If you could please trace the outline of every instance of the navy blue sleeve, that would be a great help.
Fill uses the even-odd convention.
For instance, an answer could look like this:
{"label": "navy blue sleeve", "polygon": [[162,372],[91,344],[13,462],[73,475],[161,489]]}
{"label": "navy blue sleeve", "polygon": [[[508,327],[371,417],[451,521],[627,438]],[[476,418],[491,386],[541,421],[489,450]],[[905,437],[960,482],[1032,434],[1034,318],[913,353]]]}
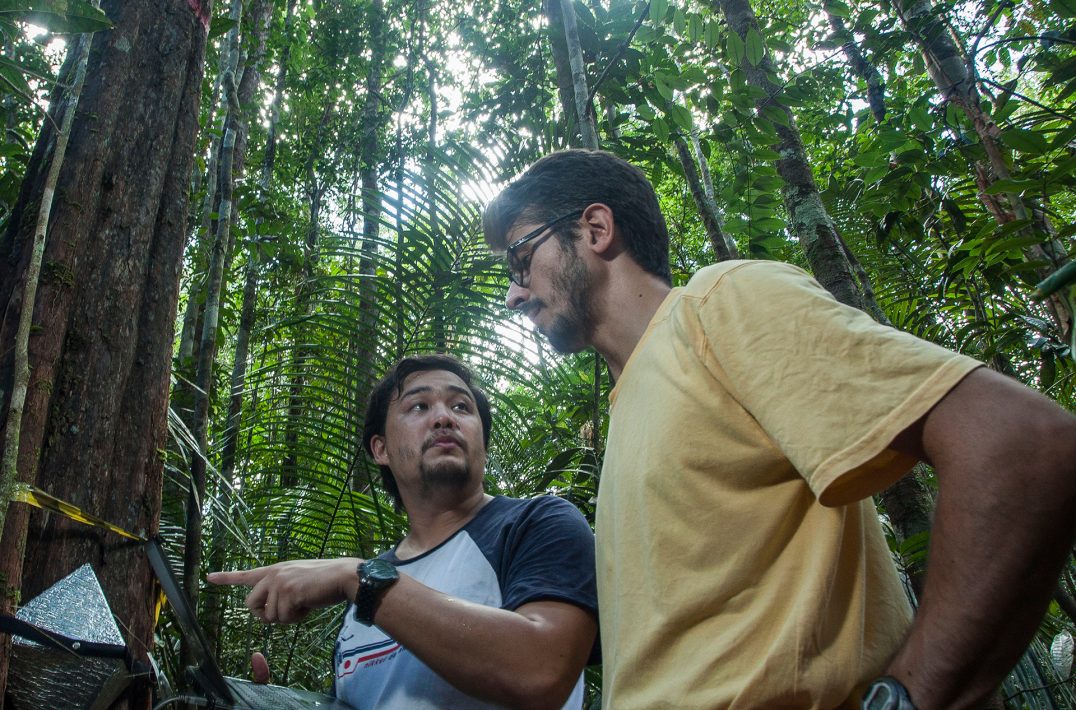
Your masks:
{"label": "navy blue sleeve", "polygon": [[534,499],[519,502],[518,517],[506,527],[505,544],[500,573],[503,608],[513,610],[529,602],[547,600],[567,602],[583,608],[597,616],[597,603],[594,535],[589,525],[581,513],[570,503],[553,496],[542,496]]}

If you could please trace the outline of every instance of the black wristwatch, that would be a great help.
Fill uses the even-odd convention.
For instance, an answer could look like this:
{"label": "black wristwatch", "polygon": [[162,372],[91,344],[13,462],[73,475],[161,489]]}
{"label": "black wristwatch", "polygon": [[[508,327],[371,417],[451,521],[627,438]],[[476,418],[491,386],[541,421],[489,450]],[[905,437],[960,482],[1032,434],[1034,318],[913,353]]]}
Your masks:
{"label": "black wristwatch", "polygon": [[883,676],[874,681],[865,692],[861,706],[862,710],[916,710],[905,687],[893,677]]}
{"label": "black wristwatch", "polygon": [[372,559],[360,563],[357,568],[359,580],[359,585],[354,602],[355,606],[354,619],[365,626],[373,626],[373,621],[382,593],[399,579],[398,569],[391,563],[382,559]]}

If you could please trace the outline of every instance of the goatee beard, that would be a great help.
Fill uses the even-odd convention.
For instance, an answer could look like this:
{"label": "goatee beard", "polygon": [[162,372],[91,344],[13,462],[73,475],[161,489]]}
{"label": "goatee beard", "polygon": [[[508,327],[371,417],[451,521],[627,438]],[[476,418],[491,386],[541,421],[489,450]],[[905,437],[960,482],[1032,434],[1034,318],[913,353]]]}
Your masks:
{"label": "goatee beard", "polygon": [[467,487],[471,480],[470,473],[465,463],[456,461],[448,461],[437,464],[428,464],[424,462],[420,465],[421,480],[424,491],[430,491],[434,489],[462,489]]}

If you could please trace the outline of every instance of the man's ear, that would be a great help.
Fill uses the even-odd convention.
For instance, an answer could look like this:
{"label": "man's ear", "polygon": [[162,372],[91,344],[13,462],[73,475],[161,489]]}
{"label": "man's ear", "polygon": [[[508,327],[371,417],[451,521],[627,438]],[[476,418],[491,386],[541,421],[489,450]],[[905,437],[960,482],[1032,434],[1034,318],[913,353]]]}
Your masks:
{"label": "man's ear", "polygon": [[599,255],[608,255],[609,250],[614,246],[617,239],[614,217],[612,209],[603,203],[593,203],[584,210],[582,217],[584,224],[584,245]]}
{"label": "man's ear", "polygon": [[381,435],[375,435],[371,438],[370,445],[371,450],[375,462],[379,465],[385,466],[388,465],[388,458],[386,454],[386,448],[385,437]]}

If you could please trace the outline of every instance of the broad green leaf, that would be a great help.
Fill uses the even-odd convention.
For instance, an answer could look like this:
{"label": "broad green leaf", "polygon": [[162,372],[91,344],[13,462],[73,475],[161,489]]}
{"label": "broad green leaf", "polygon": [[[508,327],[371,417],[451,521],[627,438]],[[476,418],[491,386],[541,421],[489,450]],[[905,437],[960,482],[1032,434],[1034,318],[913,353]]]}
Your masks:
{"label": "broad green leaf", "polygon": [[730,29],[728,32],[727,45],[727,50],[730,58],[737,64],[741,64],[745,57],[745,45],[743,40],[735,31]]}
{"label": "broad green leaf", "polygon": [[860,153],[853,157],[852,162],[863,167],[872,167],[888,164],[888,154],[883,151],[872,151]]}
{"label": "broad green leaf", "polygon": [[825,10],[832,15],[845,19],[851,19],[851,12],[849,7],[845,3],[838,0],[830,0],[825,3]]}
{"label": "broad green leaf", "polygon": [[20,65],[4,57],[0,57],[0,78],[16,92],[26,98],[33,99],[33,92],[24,75]]}
{"label": "broad green leaf", "polygon": [[933,122],[927,110],[921,107],[914,107],[909,113],[909,119],[915,127],[915,128],[924,133],[930,132],[933,127]]}
{"label": "broad green leaf", "polygon": [[688,26],[688,37],[691,42],[698,42],[703,37],[705,26],[702,17],[697,14],[692,14],[689,19]]}
{"label": "broad green leaf", "polygon": [[789,115],[785,109],[775,105],[769,104],[762,109],[762,115],[771,121],[786,128],[790,127]]}
{"label": "broad green leaf", "polygon": [[208,37],[212,39],[223,35],[239,24],[237,20],[229,17],[223,17],[212,20]]}
{"label": "broad green leaf", "polygon": [[679,128],[686,133],[692,131],[692,118],[689,110],[683,106],[678,104],[670,104],[670,116]]}
{"label": "broad green leaf", "polygon": [[1045,137],[1040,133],[1026,129],[1012,128],[1001,133],[1000,138],[1008,146],[1022,153],[1038,155],[1049,151],[1049,145]]}
{"label": "broad green leaf", "polygon": [[649,10],[649,18],[654,25],[660,25],[663,21],[669,6],[668,0],[651,0]]}
{"label": "broad green leaf", "polygon": [[651,124],[654,129],[655,134],[658,140],[663,143],[668,140],[670,133],[668,126],[661,118],[656,118],[652,124]]}
{"label": "broad green leaf", "polygon": [[765,45],[762,36],[756,28],[750,27],[746,35],[745,51],[746,57],[752,66],[758,66],[765,55]]}
{"label": "broad green leaf", "polygon": [[686,25],[686,18],[685,14],[681,8],[677,7],[674,11],[673,20],[673,26],[675,31],[678,36],[683,37],[685,33]]}
{"label": "broad green leaf", "polygon": [[655,76],[654,79],[654,85],[658,92],[665,101],[672,101],[673,97],[673,91],[663,80]]}
{"label": "broad green leaf", "polygon": [[705,37],[705,43],[709,48],[714,49],[718,47],[720,43],[721,27],[716,21],[711,21],[706,24]]}

